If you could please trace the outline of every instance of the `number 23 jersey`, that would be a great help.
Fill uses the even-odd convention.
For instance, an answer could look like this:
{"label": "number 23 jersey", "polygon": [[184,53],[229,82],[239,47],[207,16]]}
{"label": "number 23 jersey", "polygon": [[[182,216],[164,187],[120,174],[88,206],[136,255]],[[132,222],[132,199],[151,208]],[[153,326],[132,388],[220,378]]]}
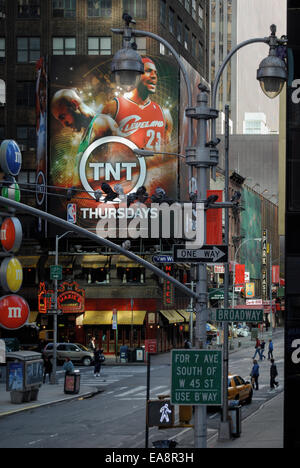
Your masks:
{"label": "number 23 jersey", "polygon": [[140,148],[158,151],[162,149],[162,145],[164,144],[166,135],[166,120],[162,109],[160,105],[150,100],[145,106],[141,106],[123,96],[114,99],[117,101],[117,112],[115,118],[115,120],[119,127],[119,135],[128,139],[134,143]]}

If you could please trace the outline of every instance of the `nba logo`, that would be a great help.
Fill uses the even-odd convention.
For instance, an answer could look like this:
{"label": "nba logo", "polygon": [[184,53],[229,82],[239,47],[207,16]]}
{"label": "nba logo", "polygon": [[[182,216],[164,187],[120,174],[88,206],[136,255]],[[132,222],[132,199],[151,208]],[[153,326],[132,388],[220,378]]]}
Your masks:
{"label": "nba logo", "polygon": [[67,221],[73,224],[76,224],[77,220],[77,208],[76,204],[68,204],[67,209]]}

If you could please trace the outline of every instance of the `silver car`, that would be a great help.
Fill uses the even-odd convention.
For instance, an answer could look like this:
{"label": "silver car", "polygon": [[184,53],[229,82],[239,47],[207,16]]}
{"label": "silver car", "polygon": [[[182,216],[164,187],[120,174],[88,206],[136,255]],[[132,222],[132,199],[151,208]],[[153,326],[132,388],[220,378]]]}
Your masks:
{"label": "silver car", "polygon": [[[80,363],[85,366],[89,366],[93,363],[94,357],[93,351],[92,352],[82,345],[77,343],[57,343],[57,362],[63,362],[68,356],[72,362],[76,363]],[[53,343],[48,343],[43,351],[44,355],[45,355],[51,358],[53,357]]]}

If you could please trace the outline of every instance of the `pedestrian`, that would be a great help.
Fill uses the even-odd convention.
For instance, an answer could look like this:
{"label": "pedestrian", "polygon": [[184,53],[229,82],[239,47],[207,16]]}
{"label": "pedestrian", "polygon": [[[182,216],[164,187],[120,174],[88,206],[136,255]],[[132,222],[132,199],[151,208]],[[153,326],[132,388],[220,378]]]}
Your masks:
{"label": "pedestrian", "polygon": [[96,350],[96,342],[95,337],[91,337],[90,342],[89,340],[88,348],[93,352],[97,351]]}
{"label": "pedestrian", "polygon": [[44,362],[43,383],[44,385],[46,382],[46,377],[48,374],[49,378],[49,384],[51,380],[51,376],[53,369],[53,367],[51,362],[48,356],[44,356],[43,358]]}
{"label": "pedestrian", "polygon": [[254,360],[255,359],[257,354],[258,354],[260,358],[261,354],[260,355],[261,350],[261,344],[259,338],[256,339],[255,349],[255,353],[252,359]]}
{"label": "pedestrian", "polygon": [[275,380],[278,375],[277,367],[275,364],[275,363],[274,359],[271,359],[270,376],[270,387],[272,391],[275,387],[275,385],[277,389],[279,385],[279,383]]}
{"label": "pedestrian", "polygon": [[63,370],[67,373],[65,374],[70,374],[74,372],[74,366],[70,358],[68,357],[66,357],[65,362],[63,366]]}
{"label": "pedestrian", "polygon": [[258,377],[259,379],[259,364],[258,366],[257,360],[253,360],[253,366],[250,374],[251,378],[251,382],[254,390],[259,390]]}
{"label": "pedestrian", "polygon": [[101,367],[102,360],[101,356],[104,350],[97,348],[94,353],[94,377],[100,377]]}
{"label": "pedestrian", "polygon": [[274,348],[272,340],[273,339],[269,339],[268,354],[268,360],[273,359],[273,352]]}
{"label": "pedestrian", "polygon": [[191,349],[192,347],[191,343],[187,338],[184,343],[184,348],[187,349]]}
{"label": "pedestrian", "polygon": [[266,356],[264,354],[265,347],[265,343],[264,338],[261,342],[260,360],[266,359]]}

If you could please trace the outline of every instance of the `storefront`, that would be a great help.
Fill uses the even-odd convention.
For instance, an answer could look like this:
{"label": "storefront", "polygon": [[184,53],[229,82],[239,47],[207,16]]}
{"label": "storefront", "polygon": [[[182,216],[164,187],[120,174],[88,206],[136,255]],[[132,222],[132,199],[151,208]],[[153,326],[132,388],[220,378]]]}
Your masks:
{"label": "storefront", "polygon": [[105,354],[116,354],[116,347],[120,348],[123,345],[133,348],[144,346],[146,338],[151,337],[150,326],[156,326],[156,323],[152,324],[154,314],[154,322],[156,322],[156,299],[134,299],[133,301],[130,299],[86,299],[86,312],[76,319],[76,332],[77,340],[87,345],[92,337],[95,337],[96,343],[103,349]]}

